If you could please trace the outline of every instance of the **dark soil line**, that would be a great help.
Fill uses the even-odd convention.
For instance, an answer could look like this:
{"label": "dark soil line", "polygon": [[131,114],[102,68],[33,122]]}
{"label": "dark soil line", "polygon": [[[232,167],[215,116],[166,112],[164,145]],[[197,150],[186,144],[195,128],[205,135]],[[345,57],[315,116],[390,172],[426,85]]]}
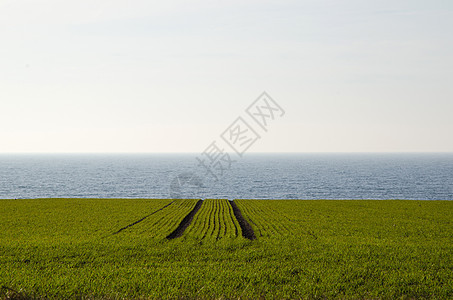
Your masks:
{"label": "dark soil line", "polygon": [[137,224],[141,222],[150,216],[160,211],[174,203],[174,201],[172,201],[172,202],[157,210],[136,221],[135,222],[128,225],[118,230],[118,231],[114,233],[112,234],[117,234],[124,230]]}
{"label": "dark soil line", "polygon": [[229,201],[230,204],[233,210],[233,212],[241,228],[243,237],[251,240],[255,240],[256,238],[254,231],[250,224],[246,221],[241,212],[234,201]]}
{"label": "dark soil line", "polygon": [[168,239],[174,239],[182,236],[182,235],[186,229],[191,223],[193,218],[198,211],[201,207],[203,200],[199,200],[196,204],[192,211],[187,215],[184,218],[175,230],[166,237]]}

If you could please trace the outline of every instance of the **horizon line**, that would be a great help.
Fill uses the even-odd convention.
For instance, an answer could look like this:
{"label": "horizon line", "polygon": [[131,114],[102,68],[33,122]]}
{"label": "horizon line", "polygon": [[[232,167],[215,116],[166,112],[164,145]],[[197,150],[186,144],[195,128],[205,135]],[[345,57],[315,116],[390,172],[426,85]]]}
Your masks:
{"label": "horizon line", "polygon": [[[453,154],[453,151],[308,151],[304,152],[288,151],[276,151],[272,152],[271,151],[267,152],[247,152],[242,155],[265,154]],[[78,154],[84,154],[91,155],[96,154],[100,155],[111,154],[141,155],[162,154],[193,154],[198,155],[203,152],[0,152],[0,155],[24,155],[31,154],[38,155],[42,154],[45,155]],[[225,153],[236,153],[233,151],[225,151]]]}

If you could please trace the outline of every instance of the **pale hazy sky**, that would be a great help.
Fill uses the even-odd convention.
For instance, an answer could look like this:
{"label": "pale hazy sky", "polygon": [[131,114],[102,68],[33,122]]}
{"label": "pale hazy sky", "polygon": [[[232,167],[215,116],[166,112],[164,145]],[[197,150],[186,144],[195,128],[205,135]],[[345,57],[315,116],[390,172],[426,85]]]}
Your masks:
{"label": "pale hazy sky", "polygon": [[201,152],[227,128],[263,91],[267,91],[286,111],[251,148],[249,152],[372,152],[453,151],[453,1],[386,1],[318,1],[254,1],[178,1],[52,0],[8,1],[0,0],[0,152]]}

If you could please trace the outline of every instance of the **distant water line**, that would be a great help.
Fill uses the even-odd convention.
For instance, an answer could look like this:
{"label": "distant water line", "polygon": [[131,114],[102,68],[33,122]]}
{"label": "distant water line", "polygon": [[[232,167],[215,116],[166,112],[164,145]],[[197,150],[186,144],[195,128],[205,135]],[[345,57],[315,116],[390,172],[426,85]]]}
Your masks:
{"label": "distant water line", "polygon": [[0,199],[33,198],[170,198],[169,188],[171,180],[183,172],[195,172],[205,179],[202,187],[187,187],[187,195],[192,198],[263,199],[408,199],[431,200],[453,200],[453,154],[247,154],[231,166],[217,182],[210,179],[196,163],[196,154],[106,154],[89,155],[85,154],[31,155],[22,155],[2,154],[0,158]]}

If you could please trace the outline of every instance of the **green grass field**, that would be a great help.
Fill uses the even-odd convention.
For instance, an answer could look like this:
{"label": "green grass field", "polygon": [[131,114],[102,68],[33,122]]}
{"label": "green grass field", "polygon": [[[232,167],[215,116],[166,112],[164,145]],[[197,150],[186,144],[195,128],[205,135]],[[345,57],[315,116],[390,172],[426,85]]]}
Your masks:
{"label": "green grass field", "polygon": [[37,199],[33,200],[0,200],[0,298],[12,299],[29,298],[139,299],[156,298],[288,298],[407,299],[416,298],[453,299],[453,201],[289,200],[235,200],[237,205],[254,230],[257,239],[252,241],[242,237],[241,229],[227,200],[205,200],[181,237],[170,240],[166,238],[196,205],[197,200],[101,199]]}

